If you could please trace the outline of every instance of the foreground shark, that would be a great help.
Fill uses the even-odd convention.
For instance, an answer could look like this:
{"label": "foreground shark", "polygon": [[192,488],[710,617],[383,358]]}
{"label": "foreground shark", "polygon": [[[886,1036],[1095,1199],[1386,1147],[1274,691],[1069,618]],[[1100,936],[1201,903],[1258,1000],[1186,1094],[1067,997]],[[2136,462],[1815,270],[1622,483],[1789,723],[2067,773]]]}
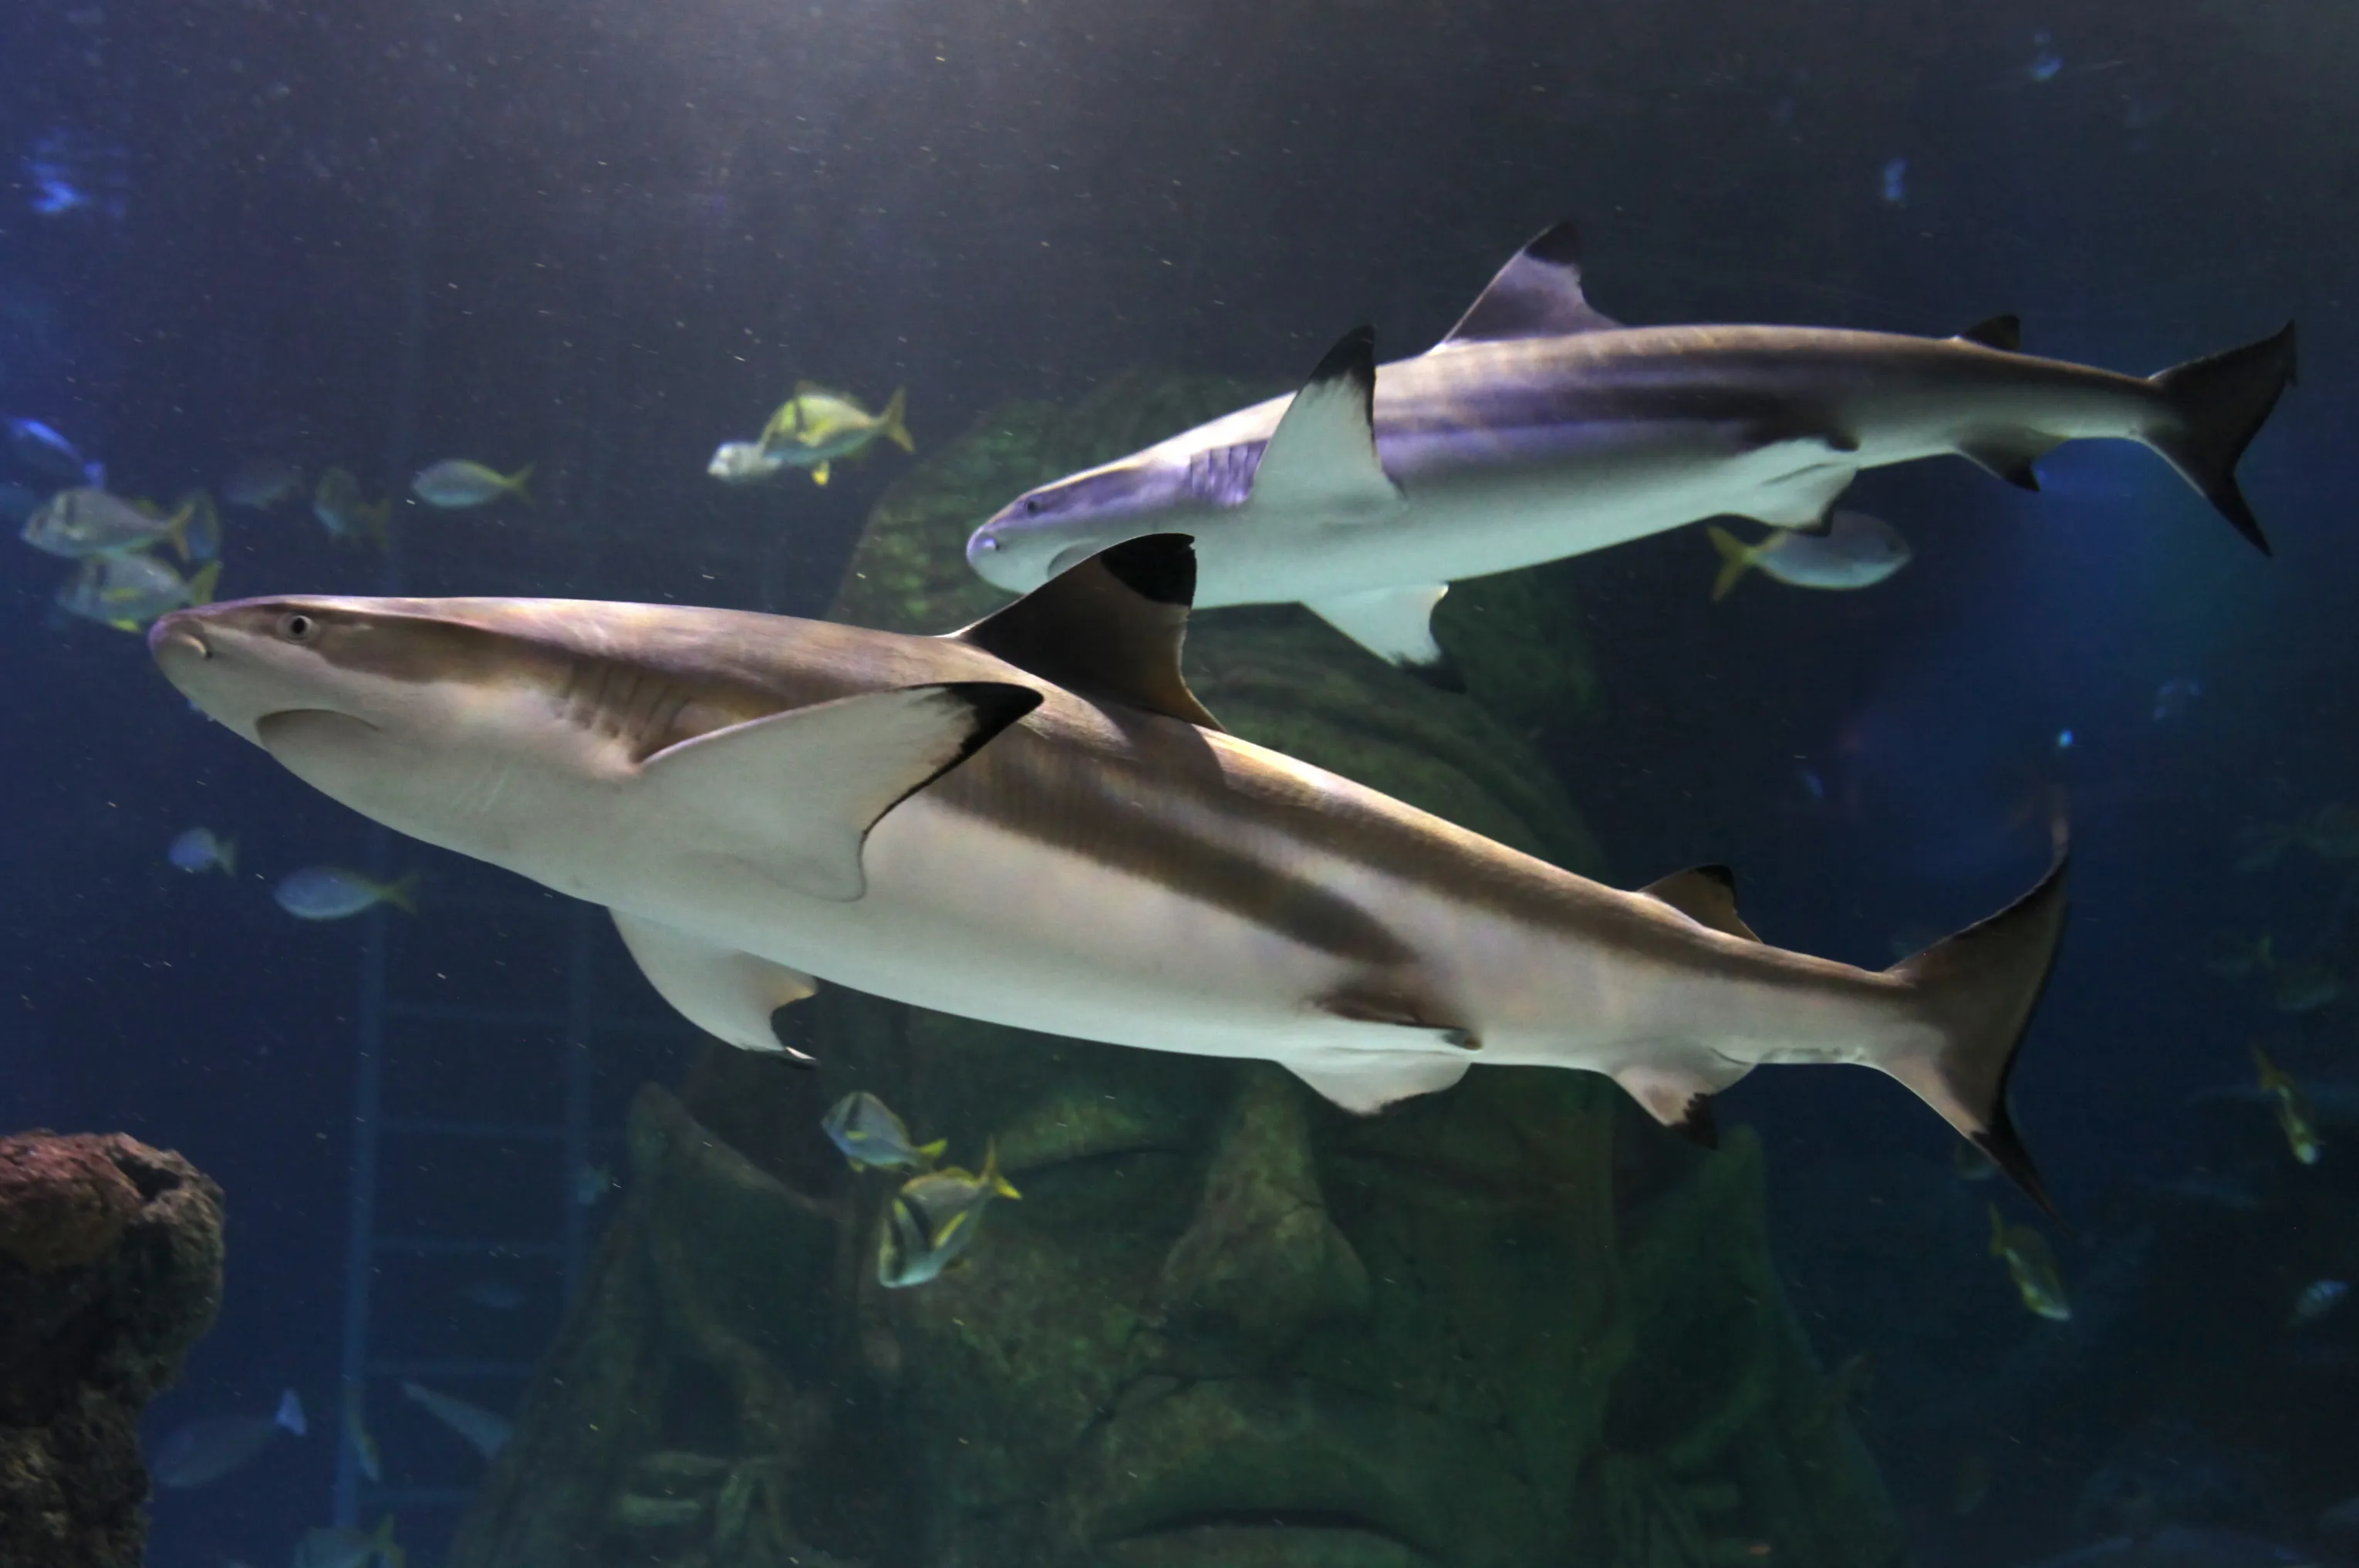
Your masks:
{"label": "foreground shark", "polygon": [[938,639],[729,611],[560,600],[290,598],[245,600],[167,615],[148,639],[163,673],[201,708],[330,795],[391,827],[606,906],[650,982],[689,1020],[738,1047],[778,1050],[770,1014],[828,979],[920,1006],[1027,1029],[1160,1050],[1275,1060],[1354,1112],[1450,1087],[1476,1062],[1588,1068],[1612,1075],[1659,1120],[1710,1141],[1710,1096],[1765,1062],[1862,1062],[1898,1077],[2037,1196],[2038,1178],[2006,1116],[2006,1077],[2054,957],[2064,911],[2061,865],[2012,908],[1880,974],[1762,945],[1738,917],[1727,872],[1705,867],[1628,893],[1600,886],[1351,783],[1223,733],[1182,683],[1178,661],[1195,565],[1185,537],[1156,535],[1117,546],[966,631]]}
{"label": "foreground shark", "polygon": [[984,579],[1020,593],[1119,539],[1170,529],[1194,535],[1201,566],[1197,607],[1300,601],[1374,653],[1451,684],[1429,617],[1450,582],[1577,555],[1724,514],[1789,528],[1818,527],[1859,470],[1954,452],[2029,490],[2036,460],[2068,439],[2136,439],[2159,453],[2264,553],[2269,547],[2234,477],[2237,460],[2295,373],[2294,330],[2143,379],[2019,353],[2019,324],[2003,316],[1946,341],[1832,329],[1751,326],[1622,327],[1592,309],[1582,293],[1576,232],[1567,223],[1541,234],[1508,263],[1449,335],[1428,352],[1376,369],[1368,329],[1345,336],[1296,395],[1268,400],[1018,497],[971,536],[967,558]]}

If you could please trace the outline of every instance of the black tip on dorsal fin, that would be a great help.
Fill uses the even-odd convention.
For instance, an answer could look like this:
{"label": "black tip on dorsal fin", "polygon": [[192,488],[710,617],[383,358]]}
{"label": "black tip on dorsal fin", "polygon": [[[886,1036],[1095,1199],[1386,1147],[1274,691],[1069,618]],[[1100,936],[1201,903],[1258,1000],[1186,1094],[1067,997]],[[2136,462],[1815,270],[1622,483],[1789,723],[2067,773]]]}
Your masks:
{"label": "black tip on dorsal fin", "polygon": [[1956,335],[1957,340],[2007,352],[2021,352],[2021,319],[2014,313],[2003,313],[1987,319]]}
{"label": "black tip on dorsal fin", "polygon": [[1375,334],[1372,323],[1363,323],[1347,331],[1328,350],[1308,377],[1302,391],[1308,392],[1346,383],[1361,392],[1365,399],[1371,423],[1375,376]]}
{"label": "black tip on dorsal fin", "polygon": [[1180,652],[1197,571],[1191,539],[1187,535],[1157,534],[1125,541],[1076,564],[1016,603],[950,635],[1079,696],[1114,702],[1217,730],[1223,728],[1190,691],[1180,672]]}
{"label": "black tip on dorsal fin", "polygon": [[1559,336],[1619,329],[1620,324],[1594,310],[1584,297],[1582,282],[1582,238],[1577,225],[1569,220],[1556,223],[1531,240],[1506,265],[1442,341],[1440,344]]}

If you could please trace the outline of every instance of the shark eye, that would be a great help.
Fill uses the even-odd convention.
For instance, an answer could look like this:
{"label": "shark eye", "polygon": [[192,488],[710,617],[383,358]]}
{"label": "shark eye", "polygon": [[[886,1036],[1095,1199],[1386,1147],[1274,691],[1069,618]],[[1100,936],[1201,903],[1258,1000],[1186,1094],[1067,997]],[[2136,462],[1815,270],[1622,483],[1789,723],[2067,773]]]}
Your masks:
{"label": "shark eye", "polygon": [[1024,511],[1027,515],[1038,515],[1042,509],[1042,503],[1039,497],[1027,497],[1024,503]]}
{"label": "shark eye", "polygon": [[317,633],[320,624],[315,618],[300,611],[289,611],[280,616],[276,628],[277,634],[285,640],[299,643],[307,642]]}

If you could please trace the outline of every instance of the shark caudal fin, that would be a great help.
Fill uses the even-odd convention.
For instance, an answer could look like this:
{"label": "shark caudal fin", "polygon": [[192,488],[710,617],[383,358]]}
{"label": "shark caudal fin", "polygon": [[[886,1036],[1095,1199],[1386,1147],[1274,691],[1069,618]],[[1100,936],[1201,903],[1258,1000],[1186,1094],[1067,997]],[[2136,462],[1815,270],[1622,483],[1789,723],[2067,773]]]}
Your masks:
{"label": "shark caudal fin", "polygon": [[2055,864],[2037,886],[2006,909],[1892,967],[1886,974],[1907,983],[1919,998],[1921,1022],[1930,1024],[1937,1038],[1932,1049],[1868,1060],[1914,1091],[2042,1206],[2054,1212],[2035,1166],[2011,1123],[2006,1091],[2015,1058],[2057,956],[2065,920],[2067,857],[2060,846]]}
{"label": "shark caudal fin", "polygon": [[2274,553],[2241,492],[2235,476],[2237,463],[2288,385],[2296,379],[2296,333],[2291,322],[2272,337],[2160,372],[2148,380],[2162,394],[2174,417],[2168,427],[2149,432],[2145,438],[2249,541],[2265,554]]}

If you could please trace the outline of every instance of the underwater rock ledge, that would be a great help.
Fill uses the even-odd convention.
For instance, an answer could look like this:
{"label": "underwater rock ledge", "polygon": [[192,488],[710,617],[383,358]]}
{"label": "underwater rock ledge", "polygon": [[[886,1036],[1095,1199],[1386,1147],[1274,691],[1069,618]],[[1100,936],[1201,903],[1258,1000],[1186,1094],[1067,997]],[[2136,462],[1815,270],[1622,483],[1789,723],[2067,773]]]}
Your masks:
{"label": "underwater rock ledge", "polygon": [[148,1480],[139,1445],[138,1420],[152,1396],[177,1379],[189,1349],[212,1326],[223,1292],[223,1198],[220,1189],[184,1158],[120,1135],[60,1135],[37,1130],[0,1140],[0,1563],[57,1568],[138,1568],[145,1554]]}

